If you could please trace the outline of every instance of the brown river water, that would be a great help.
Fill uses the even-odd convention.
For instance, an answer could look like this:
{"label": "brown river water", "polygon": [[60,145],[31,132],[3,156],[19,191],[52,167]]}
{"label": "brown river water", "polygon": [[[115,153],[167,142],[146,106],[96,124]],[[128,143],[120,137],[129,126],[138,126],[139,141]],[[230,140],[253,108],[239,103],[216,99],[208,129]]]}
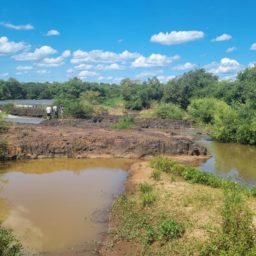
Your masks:
{"label": "brown river water", "polygon": [[[92,250],[97,240],[101,239],[107,228],[107,222],[108,212],[115,198],[123,191],[125,181],[127,177],[127,170],[131,164],[131,160],[124,160],[96,159],[92,160],[86,159],[50,159],[46,160],[19,161],[6,164],[0,168],[0,218],[4,226],[12,229],[17,238],[21,241],[25,248],[37,254],[40,252],[53,255],[58,255],[62,252],[79,251],[84,252]],[[80,255],[89,255],[89,253],[84,253]],[[73,255],[68,253],[64,255]]]}

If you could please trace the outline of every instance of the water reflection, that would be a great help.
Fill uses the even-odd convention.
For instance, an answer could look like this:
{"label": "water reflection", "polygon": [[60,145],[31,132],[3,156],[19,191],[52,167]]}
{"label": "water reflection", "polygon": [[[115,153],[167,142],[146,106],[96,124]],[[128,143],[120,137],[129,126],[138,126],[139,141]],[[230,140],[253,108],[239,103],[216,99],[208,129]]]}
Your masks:
{"label": "water reflection", "polygon": [[213,157],[211,158],[205,163],[200,166],[203,170],[209,171],[216,174],[220,176],[227,177],[241,182],[250,185],[256,185],[256,147],[252,146],[236,144],[232,143],[227,143],[227,144],[210,141],[203,141],[202,143],[207,146],[209,150]]}
{"label": "water reflection", "polygon": [[[128,160],[95,159],[93,160],[77,159],[49,159],[47,160],[39,160],[16,162],[6,164],[1,166],[0,170],[0,188],[1,186],[0,196],[9,207],[8,215],[2,219],[4,226],[11,228],[25,246],[25,247],[37,252],[50,252],[54,254],[58,252],[73,248],[84,246],[100,238],[100,234],[106,230],[106,217],[114,197],[118,195],[123,189],[123,185],[128,174],[124,171],[132,162]],[[4,208],[0,207],[0,214]]]}

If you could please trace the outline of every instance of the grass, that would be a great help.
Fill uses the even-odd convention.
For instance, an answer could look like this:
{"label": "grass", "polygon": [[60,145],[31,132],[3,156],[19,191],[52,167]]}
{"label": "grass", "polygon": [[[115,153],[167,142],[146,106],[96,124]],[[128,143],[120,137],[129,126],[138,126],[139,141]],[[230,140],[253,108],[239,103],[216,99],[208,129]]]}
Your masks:
{"label": "grass", "polygon": [[235,188],[247,194],[252,196],[256,196],[256,187],[250,188],[245,187],[238,183],[218,177],[210,173],[204,172],[197,168],[191,166],[187,166],[182,164],[178,164],[178,163],[165,157],[160,156],[151,160],[150,164],[153,169],[161,171],[166,173],[173,174],[179,176],[183,178],[191,183],[203,184],[215,188]]}
{"label": "grass", "polygon": [[161,171],[159,170],[152,170],[151,177],[152,178],[156,181],[160,181],[161,177]]}
{"label": "grass", "polygon": [[117,129],[128,129],[133,127],[134,123],[134,118],[130,116],[123,116],[125,117],[121,117],[112,127],[112,128]]}
{"label": "grass", "polygon": [[16,239],[13,235],[11,231],[3,228],[0,225],[0,255],[3,256],[19,256],[23,255],[22,252],[22,246]]}
{"label": "grass", "polygon": [[[133,255],[143,255],[147,256],[156,255],[160,256],[171,255],[178,255],[225,256],[238,256],[256,255],[256,232],[252,221],[253,215],[252,209],[256,210],[256,203],[251,192],[230,181],[226,181],[214,176],[216,180],[211,176],[206,176],[199,174],[200,170],[177,163],[164,157],[156,157],[150,163],[152,170],[148,169],[148,163],[140,164],[138,172],[147,173],[141,184],[141,177],[133,178],[132,182],[139,182],[135,190],[128,191],[117,200],[113,207],[111,217],[114,221],[111,237],[112,251],[125,249],[129,241],[128,254]],[[161,182],[156,182],[152,175],[154,171],[161,174]],[[152,195],[156,195],[153,200],[149,199]],[[119,246],[124,242],[124,248]]]}

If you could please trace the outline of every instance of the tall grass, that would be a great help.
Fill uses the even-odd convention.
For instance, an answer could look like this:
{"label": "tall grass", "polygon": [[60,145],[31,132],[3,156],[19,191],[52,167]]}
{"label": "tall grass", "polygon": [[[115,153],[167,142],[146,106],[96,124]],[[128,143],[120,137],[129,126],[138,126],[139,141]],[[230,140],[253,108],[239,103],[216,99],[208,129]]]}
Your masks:
{"label": "tall grass", "polygon": [[131,128],[134,124],[134,118],[130,116],[125,116],[121,118],[112,126],[112,128],[117,129],[127,129]]}

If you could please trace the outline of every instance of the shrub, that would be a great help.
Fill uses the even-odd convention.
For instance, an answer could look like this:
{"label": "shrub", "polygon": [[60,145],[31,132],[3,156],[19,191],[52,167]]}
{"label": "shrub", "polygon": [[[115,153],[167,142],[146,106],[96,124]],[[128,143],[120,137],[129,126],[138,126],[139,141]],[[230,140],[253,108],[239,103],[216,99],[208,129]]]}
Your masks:
{"label": "shrub", "polygon": [[165,219],[160,225],[160,239],[165,241],[169,241],[169,240],[178,238],[182,236],[184,234],[185,230],[183,226],[175,221],[176,220],[170,219]]}
{"label": "shrub", "polygon": [[165,119],[173,119],[177,120],[184,119],[185,115],[185,111],[183,110],[178,106],[171,103],[161,103],[156,109],[154,113],[154,116],[159,117]]}
{"label": "shrub", "polygon": [[3,111],[8,114],[12,112],[11,111],[15,108],[15,105],[13,103],[10,103],[3,105],[2,108]]}
{"label": "shrub", "polygon": [[0,141],[0,160],[5,160],[6,155],[8,147],[7,142],[4,141]]}
{"label": "shrub", "polygon": [[144,207],[152,205],[155,201],[156,200],[156,196],[154,192],[147,192],[149,193],[145,193],[141,194],[140,199],[141,197],[142,206]]}
{"label": "shrub", "polygon": [[130,116],[126,116],[121,118],[112,126],[112,128],[117,129],[126,129],[131,128],[134,124],[134,118]]}
{"label": "shrub", "polygon": [[22,254],[22,247],[21,245],[16,239],[10,231],[1,227],[0,228],[0,255],[3,256],[21,256]]}
{"label": "shrub", "polygon": [[6,122],[4,116],[5,118],[4,114],[0,113],[0,133],[3,132],[5,132],[8,128],[8,124]]}
{"label": "shrub", "polygon": [[154,180],[159,181],[161,178],[161,171],[159,170],[153,170],[151,176]]}
{"label": "shrub", "polygon": [[140,192],[143,194],[148,193],[153,191],[153,186],[146,182],[142,183],[140,185]]}
{"label": "shrub", "polygon": [[161,156],[160,156],[153,158],[150,162],[150,166],[155,169],[168,173],[171,172],[171,169],[175,163],[174,161],[168,159],[168,158]]}
{"label": "shrub", "polygon": [[202,248],[201,255],[235,255],[239,256],[256,255],[256,230],[253,224],[253,217],[252,213],[248,207],[245,203],[243,198],[241,194],[238,190],[231,189],[225,191],[224,205],[221,212],[222,218],[222,226],[215,236],[211,238],[209,242]]}

